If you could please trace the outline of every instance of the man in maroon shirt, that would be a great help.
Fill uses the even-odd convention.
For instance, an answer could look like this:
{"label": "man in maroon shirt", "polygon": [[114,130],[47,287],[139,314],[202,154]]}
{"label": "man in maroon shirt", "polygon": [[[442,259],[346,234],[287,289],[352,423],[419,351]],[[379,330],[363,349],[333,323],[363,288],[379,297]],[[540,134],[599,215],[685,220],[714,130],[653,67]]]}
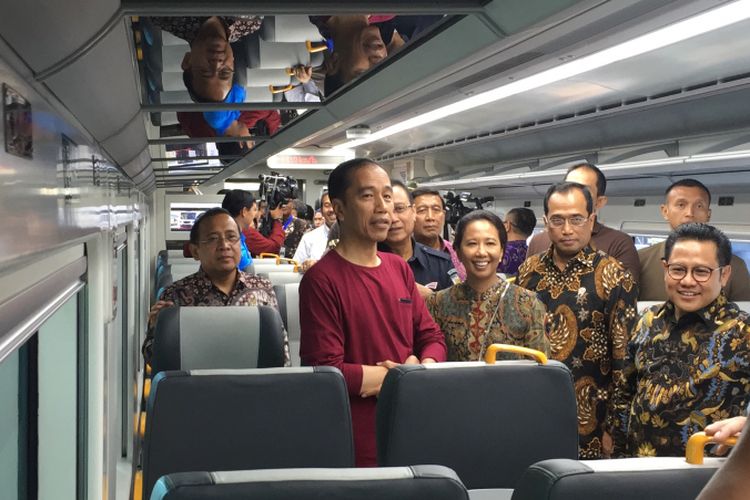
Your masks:
{"label": "man in maroon shirt", "polygon": [[341,370],[346,381],[350,396],[357,466],[376,466],[375,421],[376,398],[389,368],[401,363],[427,363],[446,360],[446,349],[443,334],[430,316],[416,287],[413,275],[407,263],[399,256],[377,252],[376,245],[387,237],[393,212],[392,189],[388,175],[381,167],[367,159],[356,159],[341,164],[330,174],[328,188],[340,228],[339,244],[305,274],[300,286],[301,343],[300,352],[302,364],[335,366]]}

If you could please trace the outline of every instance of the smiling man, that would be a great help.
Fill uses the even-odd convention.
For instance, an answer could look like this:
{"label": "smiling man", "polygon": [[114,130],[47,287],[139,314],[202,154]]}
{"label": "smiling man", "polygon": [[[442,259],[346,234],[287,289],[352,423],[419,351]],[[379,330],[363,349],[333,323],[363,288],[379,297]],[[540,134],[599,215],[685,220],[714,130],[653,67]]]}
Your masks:
{"label": "smiling man", "polygon": [[377,251],[377,243],[387,239],[393,208],[393,190],[387,173],[371,159],[358,158],[341,164],[329,175],[328,188],[340,230],[340,237],[337,246],[306,272],[300,284],[300,300],[301,334],[300,357],[304,365],[323,365],[334,366],[342,371],[349,391],[357,466],[376,466],[375,421],[376,398],[389,368],[401,363],[426,363],[446,360],[446,347],[442,333],[429,314],[416,286],[413,274],[406,262],[399,256]]}
{"label": "smiling man", "polygon": [[[228,211],[222,208],[212,208],[197,218],[190,232],[190,248],[192,257],[200,261],[200,268],[197,272],[173,283],[164,290],[159,299],[152,307],[149,313],[147,334],[142,349],[146,363],[150,360],[153,340],[153,328],[158,313],[162,308],[174,306],[247,306],[264,305],[278,308],[276,297],[271,283],[267,280],[238,270],[238,266],[241,257],[240,230],[238,224]],[[287,335],[284,331],[285,357],[286,363],[289,364]]]}
{"label": "smiling man", "polygon": [[732,417],[744,415],[750,398],[750,327],[747,313],[739,310],[736,304],[728,302],[722,291],[732,274],[730,241],[722,232],[707,224],[689,223],[681,225],[670,234],[665,244],[663,258],[664,280],[668,301],[652,307],[642,315],[633,331],[622,376],[618,377],[614,402],[616,422],[614,437],[618,454],[641,456],[679,456],[684,454],[688,437],[713,422]]}
{"label": "smiling man", "polygon": [[[711,216],[711,211],[710,207],[711,195],[707,187],[699,181],[690,178],[677,181],[668,187],[665,193],[665,202],[661,206],[662,217],[668,222],[672,230],[685,223],[709,223]],[[662,301],[667,299],[662,262],[666,243],[662,242],[643,249],[638,252],[641,268],[641,280],[639,284],[640,293],[639,300],[646,301]],[[731,255],[732,274],[725,284],[725,292],[729,300],[736,301],[743,301],[750,300],[750,275],[744,261],[736,255]]]}
{"label": "smiling man", "polygon": [[618,377],[623,365],[629,333],[636,316],[637,286],[633,277],[620,261],[599,250],[594,250],[590,244],[594,219],[594,202],[589,189],[581,184],[566,182],[551,186],[544,198],[545,225],[552,244],[546,252],[529,257],[519,269],[518,284],[537,293],[538,298],[546,305],[552,358],[565,363],[573,374],[578,412],[579,454],[582,459],[594,459],[609,455],[612,449],[608,419],[614,378]]}

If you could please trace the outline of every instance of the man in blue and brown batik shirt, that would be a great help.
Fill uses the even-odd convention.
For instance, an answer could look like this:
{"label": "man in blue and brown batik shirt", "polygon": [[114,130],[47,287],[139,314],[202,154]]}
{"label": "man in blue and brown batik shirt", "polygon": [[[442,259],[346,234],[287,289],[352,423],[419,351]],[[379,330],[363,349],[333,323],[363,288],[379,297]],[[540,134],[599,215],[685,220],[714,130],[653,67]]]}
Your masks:
{"label": "man in blue and brown batik shirt", "polygon": [[728,301],[723,291],[731,275],[731,244],[722,232],[707,224],[689,223],[677,227],[666,240],[663,267],[668,301],[650,308],[640,317],[629,342],[624,370],[616,382],[614,436],[617,455],[644,456],[683,456],[688,437],[716,421],[744,414],[750,399],[750,326],[747,313]]}

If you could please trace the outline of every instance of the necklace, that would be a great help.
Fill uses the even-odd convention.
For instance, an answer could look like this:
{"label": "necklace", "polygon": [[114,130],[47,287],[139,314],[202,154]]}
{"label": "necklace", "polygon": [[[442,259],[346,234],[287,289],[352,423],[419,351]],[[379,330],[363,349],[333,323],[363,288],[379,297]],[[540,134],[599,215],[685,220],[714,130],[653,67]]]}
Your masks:
{"label": "necklace", "polygon": [[500,304],[511,285],[505,280],[501,281],[504,285],[501,292],[500,288],[495,292],[500,294],[492,316],[491,317],[487,325],[483,336],[479,354],[478,361],[482,361],[487,347],[487,341],[492,325],[497,317],[499,310]]}

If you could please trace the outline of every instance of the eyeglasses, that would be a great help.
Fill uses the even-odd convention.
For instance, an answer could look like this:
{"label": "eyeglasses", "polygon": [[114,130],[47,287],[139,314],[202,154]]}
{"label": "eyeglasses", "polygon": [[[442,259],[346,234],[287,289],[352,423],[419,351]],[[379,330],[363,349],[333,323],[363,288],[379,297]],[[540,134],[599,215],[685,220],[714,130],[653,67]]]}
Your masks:
{"label": "eyeglasses", "polygon": [[399,205],[394,205],[394,213],[399,215],[404,213],[407,209],[412,207],[412,205],[405,205],[397,204]]}
{"label": "eyeglasses", "polygon": [[[700,283],[707,282],[711,277],[714,271],[720,270],[725,266],[720,266],[716,268],[710,268],[702,266],[698,266],[690,269],[691,276],[695,281]],[[677,281],[684,279],[688,273],[688,268],[680,264],[669,264],[666,266],[669,277]]]}
{"label": "eyeglasses", "polygon": [[227,241],[231,246],[239,242],[240,238],[239,234],[230,234],[224,237],[217,235],[213,235],[203,240],[200,240],[200,243],[210,246],[214,247],[218,245],[220,241]]}
{"label": "eyeglasses", "polygon": [[573,226],[580,227],[585,225],[588,221],[590,217],[578,216],[574,216],[567,218],[559,216],[554,216],[546,220],[553,227],[563,227],[567,221],[569,223]]}

